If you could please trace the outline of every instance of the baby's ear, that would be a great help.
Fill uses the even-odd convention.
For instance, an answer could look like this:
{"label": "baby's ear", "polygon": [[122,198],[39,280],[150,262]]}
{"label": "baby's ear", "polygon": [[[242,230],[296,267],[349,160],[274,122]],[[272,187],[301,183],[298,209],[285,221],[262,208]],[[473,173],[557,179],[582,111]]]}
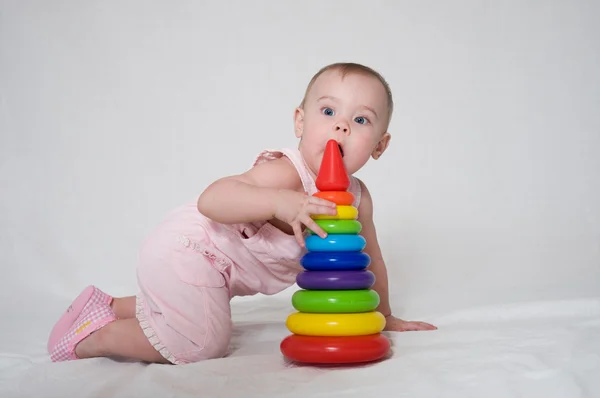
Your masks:
{"label": "baby's ear", "polygon": [[385,151],[389,145],[390,139],[391,139],[391,135],[387,132],[385,132],[379,141],[376,146],[372,153],[372,157],[376,160],[380,158],[381,156]]}
{"label": "baby's ear", "polygon": [[295,109],[294,116],[294,121],[295,135],[297,138],[301,138],[303,133],[303,126],[304,110],[299,107]]}

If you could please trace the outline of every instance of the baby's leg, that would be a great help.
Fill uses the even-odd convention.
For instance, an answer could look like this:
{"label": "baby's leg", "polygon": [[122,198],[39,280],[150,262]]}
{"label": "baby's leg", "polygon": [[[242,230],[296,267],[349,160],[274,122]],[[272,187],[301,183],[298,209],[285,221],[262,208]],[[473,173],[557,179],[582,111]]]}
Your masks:
{"label": "baby's leg", "polygon": [[[154,349],[143,332],[137,319],[122,319],[113,322],[93,333],[83,340],[76,346],[75,353],[78,358],[107,357],[118,357],[124,359],[131,359],[144,362],[163,363],[169,363],[159,352]],[[135,296],[133,312],[135,316]]]}
{"label": "baby's leg", "polygon": [[117,357],[147,362],[169,363],[153,347],[142,330],[136,317],[121,320],[114,311],[113,306],[121,316],[127,316],[133,311],[129,306],[133,303],[135,317],[135,296],[133,301],[127,297],[119,299],[113,299],[110,304],[103,302],[90,302],[84,309],[53,348],[51,354],[51,361],[60,361],[96,357]]}
{"label": "baby's leg", "polygon": [[115,298],[114,297],[110,305],[117,318],[122,319],[128,319],[136,317],[135,311],[136,311],[136,296],[126,296],[128,297]]}
{"label": "baby's leg", "polygon": [[114,298],[94,286],[88,286],[78,295],[56,323],[53,328],[49,336],[47,346],[48,352],[52,352],[55,346],[58,342],[69,330],[83,312],[86,311],[87,307],[93,304],[103,304],[111,307],[115,315],[119,319],[124,319],[135,318],[135,296],[131,296],[119,298]]}

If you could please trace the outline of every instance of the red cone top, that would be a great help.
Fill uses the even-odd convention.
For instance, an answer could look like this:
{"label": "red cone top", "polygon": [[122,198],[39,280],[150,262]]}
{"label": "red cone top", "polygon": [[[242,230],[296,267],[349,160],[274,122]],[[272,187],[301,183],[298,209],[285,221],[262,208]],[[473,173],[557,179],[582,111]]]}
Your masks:
{"label": "red cone top", "polygon": [[345,168],[337,141],[332,139],[327,142],[326,147],[318,175],[316,181],[316,187],[321,191],[346,191],[349,187],[350,181]]}

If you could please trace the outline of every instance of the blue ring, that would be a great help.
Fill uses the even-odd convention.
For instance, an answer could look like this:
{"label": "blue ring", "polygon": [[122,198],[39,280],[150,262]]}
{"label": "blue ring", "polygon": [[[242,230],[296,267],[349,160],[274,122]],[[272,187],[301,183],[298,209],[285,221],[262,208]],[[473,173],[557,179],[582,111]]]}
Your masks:
{"label": "blue ring", "polygon": [[360,235],[333,234],[329,234],[325,239],[315,235],[308,236],[305,241],[307,250],[311,252],[338,252],[359,251],[363,250],[366,245],[366,240]]}
{"label": "blue ring", "polygon": [[361,270],[366,268],[370,264],[371,258],[367,253],[361,252],[308,252],[300,260],[301,265],[307,270],[311,271],[332,270]]}

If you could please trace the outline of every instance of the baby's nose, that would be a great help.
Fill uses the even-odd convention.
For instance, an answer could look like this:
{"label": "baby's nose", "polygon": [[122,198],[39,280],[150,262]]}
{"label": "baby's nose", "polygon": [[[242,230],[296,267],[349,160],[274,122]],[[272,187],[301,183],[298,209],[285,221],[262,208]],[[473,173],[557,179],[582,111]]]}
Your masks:
{"label": "baby's nose", "polygon": [[343,134],[347,134],[349,130],[349,125],[344,121],[339,121],[335,124],[334,129],[337,132],[342,132]]}

